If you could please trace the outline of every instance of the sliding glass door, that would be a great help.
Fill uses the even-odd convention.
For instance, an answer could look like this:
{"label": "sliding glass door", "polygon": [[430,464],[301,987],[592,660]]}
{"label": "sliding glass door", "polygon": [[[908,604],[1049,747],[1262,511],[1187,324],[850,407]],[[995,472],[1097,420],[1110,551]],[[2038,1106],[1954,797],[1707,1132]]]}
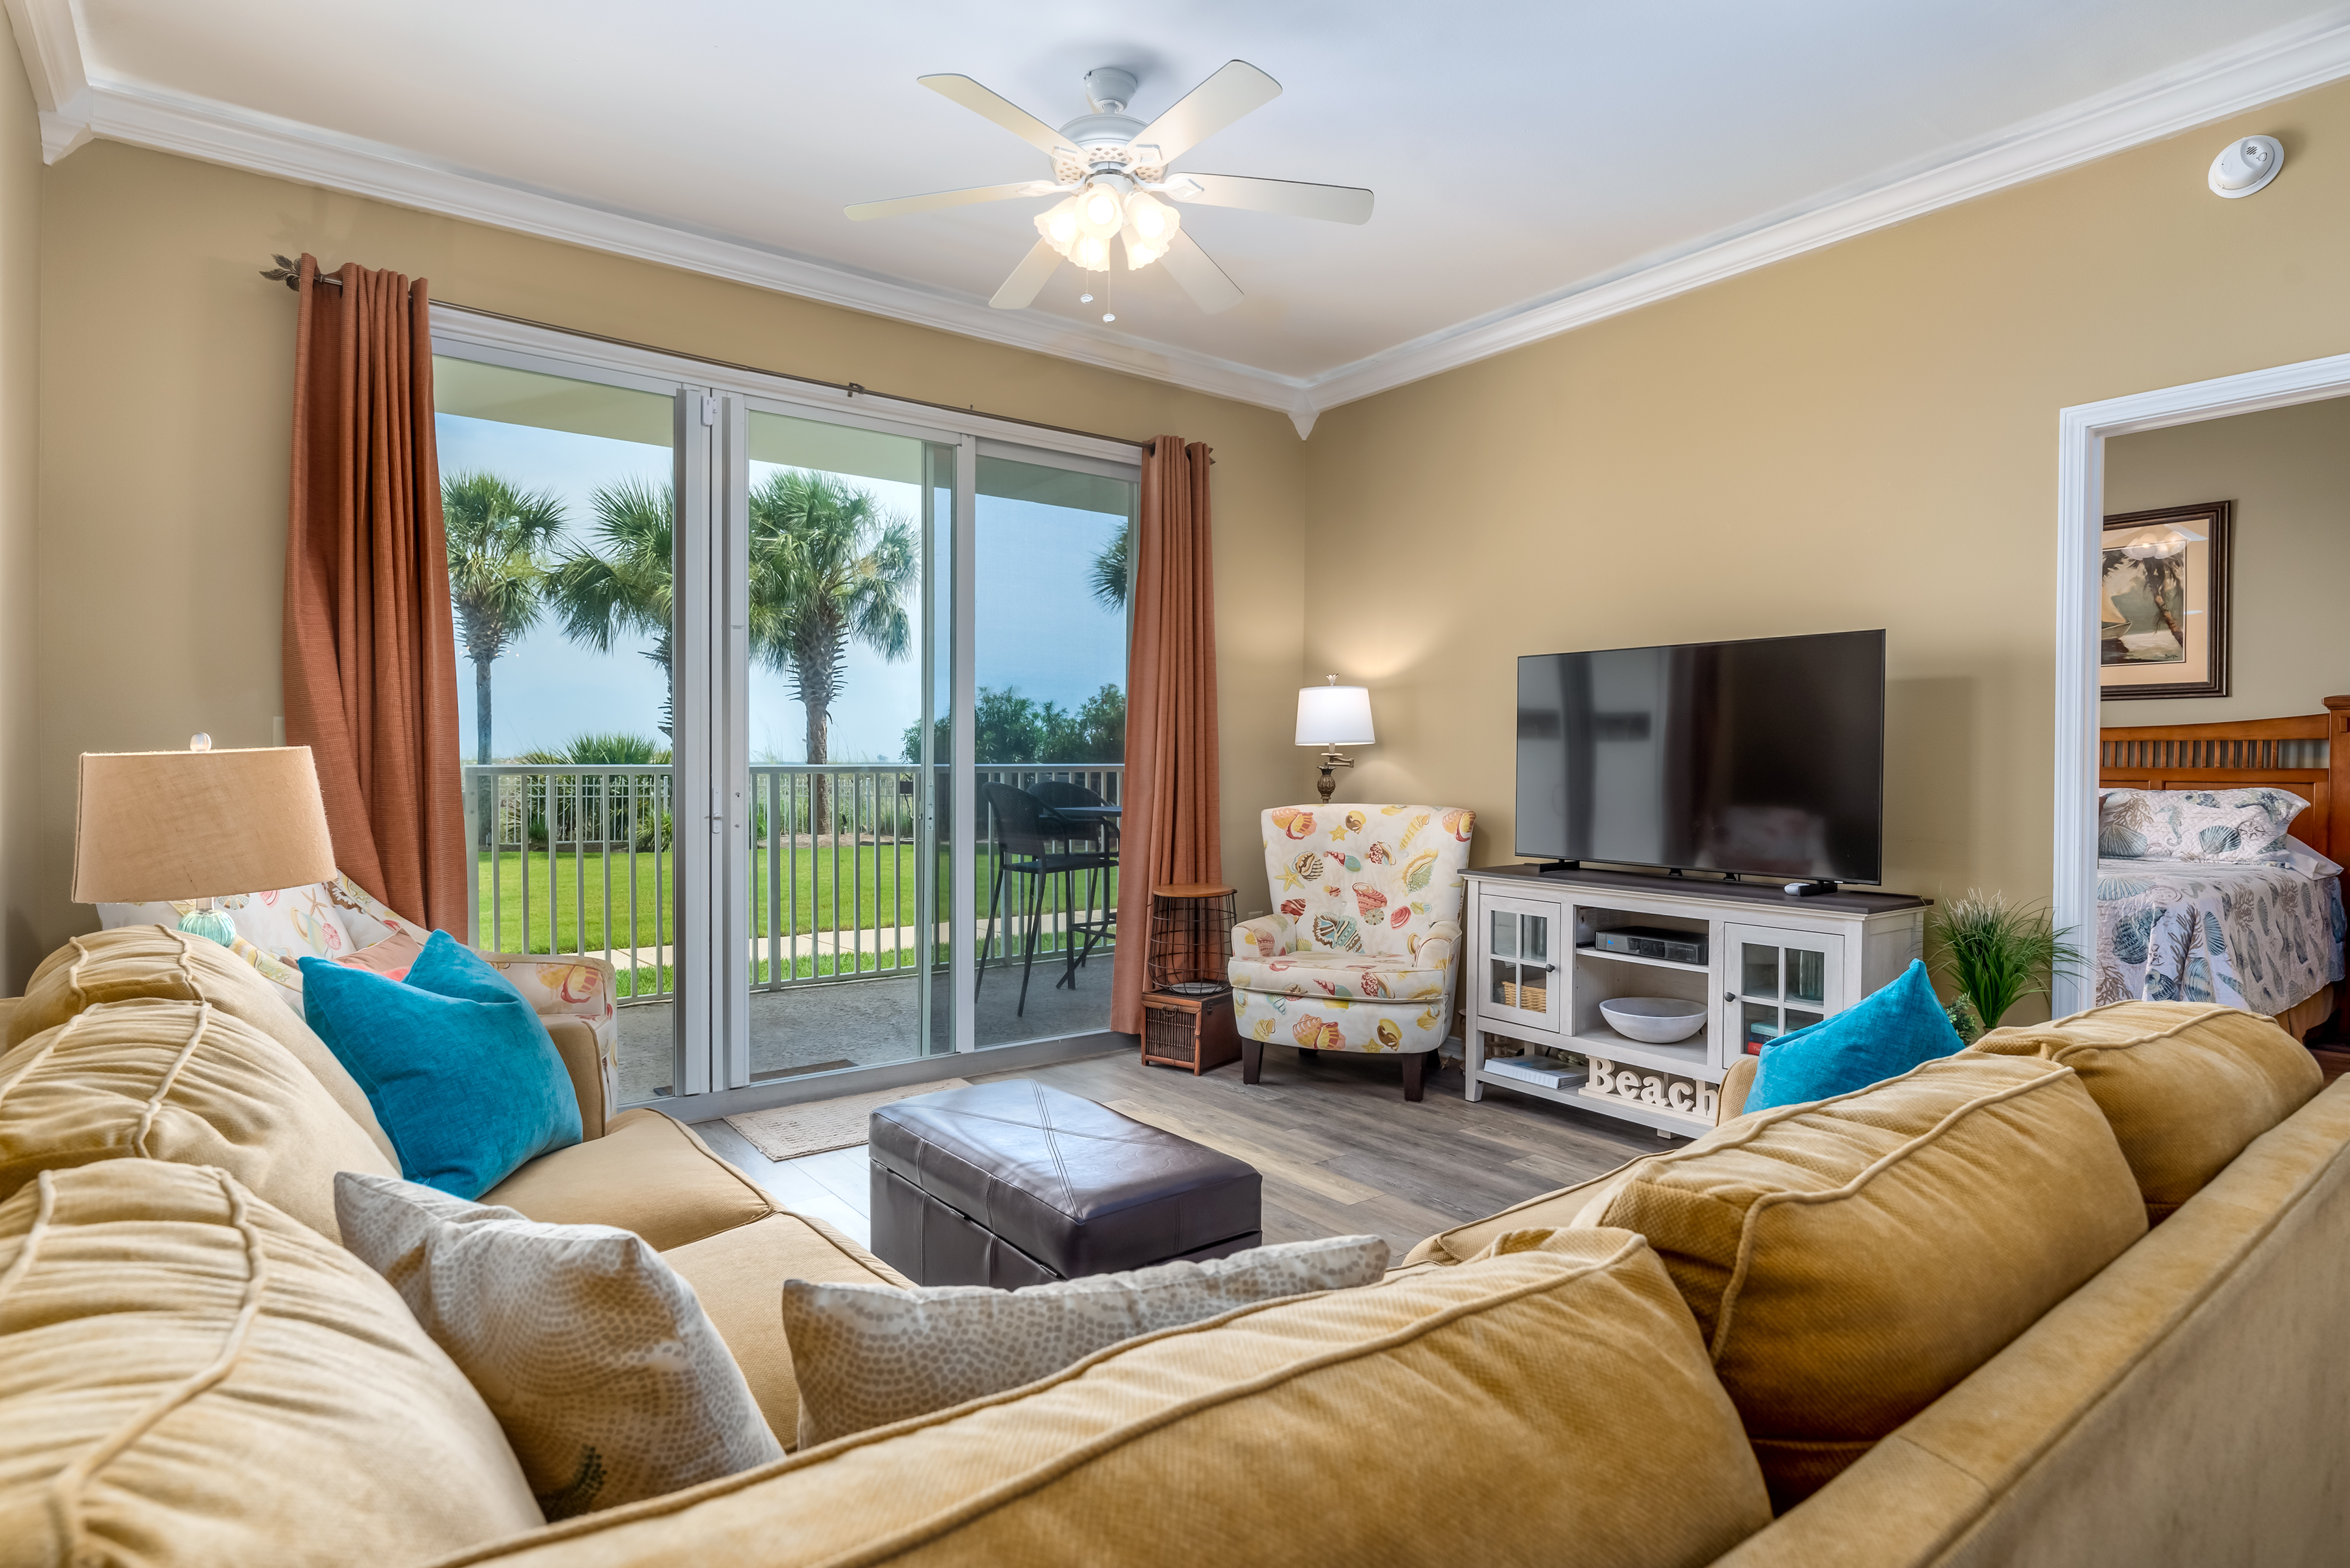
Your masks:
{"label": "sliding glass door", "polygon": [[483,948],[606,958],[618,971],[623,1101],[696,1096],[1107,1028],[1123,757],[1128,551],[1138,490],[1132,464],[779,398],[754,388],[498,348],[442,351],[435,386],[470,764],[465,793],[478,897],[473,938]]}
{"label": "sliding glass door", "polygon": [[1139,491],[1132,472],[988,442],[976,458],[973,560],[974,771],[980,857],[975,1042],[982,1047],[1108,1029],[1109,959],[1116,943],[1116,888],[1123,772],[1131,533]]}
{"label": "sliding glass door", "polygon": [[939,751],[952,702],[951,570],[956,444],[754,408],[748,415],[745,667],[749,872],[745,1083],[874,1065],[952,1047],[952,1021],[941,975],[951,959],[950,868],[939,831],[952,788]]}
{"label": "sliding glass door", "polygon": [[618,978],[620,1095],[633,1104],[671,1095],[676,1083],[673,1018],[680,939],[675,921],[675,809],[671,787],[671,685],[675,387],[615,385],[447,356],[435,358],[436,429],[455,629],[474,944],[488,950],[595,955],[612,962]]}

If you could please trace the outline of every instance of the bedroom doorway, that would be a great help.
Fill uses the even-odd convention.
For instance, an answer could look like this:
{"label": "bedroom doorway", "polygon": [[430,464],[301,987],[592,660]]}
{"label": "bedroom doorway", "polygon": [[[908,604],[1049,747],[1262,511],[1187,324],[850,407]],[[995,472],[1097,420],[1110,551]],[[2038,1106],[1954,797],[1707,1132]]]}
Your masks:
{"label": "bedroom doorway", "polygon": [[[2341,950],[2324,861],[2350,861],[2350,710],[2329,710],[2324,699],[2350,691],[2350,634],[2336,634],[2321,601],[2295,607],[2340,574],[2324,564],[2337,553],[2349,566],[2350,452],[2350,355],[2067,408],[2060,416],[2059,578],[2054,906],[2058,925],[2095,962],[2090,972],[2059,977],[2052,1005],[2059,1017],[2117,994],[2157,994],[2164,988],[2281,1016],[2298,1033],[2331,1009],[2330,959],[2308,950]],[[2270,787],[2308,802],[2270,867],[2166,867],[2161,823],[2099,877],[2099,787],[2166,790]],[[2300,919],[2309,940],[2206,940],[2223,909],[2241,925],[2257,906],[2263,931]],[[2217,886],[2230,875],[2262,883],[2261,889]]]}

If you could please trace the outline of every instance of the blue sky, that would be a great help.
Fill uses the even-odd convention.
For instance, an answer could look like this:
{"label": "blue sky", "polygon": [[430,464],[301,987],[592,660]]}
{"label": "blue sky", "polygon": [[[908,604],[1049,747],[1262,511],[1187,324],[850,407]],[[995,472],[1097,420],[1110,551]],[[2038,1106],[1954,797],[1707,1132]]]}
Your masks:
{"label": "blue sky", "polygon": [[[976,681],[1073,708],[1107,682],[1124,683],[1125,615],[1100,606],[1089,592],[1090,562],[1122,523],[1118,517],[983,495],[978,499],[974,632]],[[572,643],[544,620],[493,665],[493,751],[500,757],[562,746],[580,732],[619,730],[658,738],[664,682],[645,639],[618,642],[608,655]],[[489,469],[526,490],[550,490],[564,503],[575,532],[583,538],[590,523],[589,497],[598,487],[628,477],[668,483],[672,470],[669,448],[443,413],[435,419],[442,472]],[[831,722],[832,761],[897,760],[904,730],[919,718],[920,686],[916,652],[895,663],[852,644]],[[783,673],[753,670],[748,734],[754,760],[804,761],[806,717]],[[457,671],[463,754],[473,757],[475,731],[473,668],[461,654]],[[863,481],[890,510],[919,519],[919,490],[910,484]],[[776,468],[754,462],[753,485]]]}

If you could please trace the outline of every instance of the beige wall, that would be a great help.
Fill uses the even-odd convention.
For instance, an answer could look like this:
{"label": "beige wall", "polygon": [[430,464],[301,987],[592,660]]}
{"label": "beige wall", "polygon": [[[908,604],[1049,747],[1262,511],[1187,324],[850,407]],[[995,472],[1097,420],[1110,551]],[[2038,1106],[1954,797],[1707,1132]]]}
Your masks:
{"label": "beige wall", "polygon": [[2350,614],[2345,611],[2344,590],[2350,582],[2350,399],[2338,399],[2116,438],[2106,446],[2106,511],[2116,514],[2220,500],[2236,502],[2230,567],[2230,695],[2226,698],[2149,700],[2103,703],[2101,722],[2110,725],[2189,723],[2319,713],[2326,696],[2350,693]]}
{"label": "beige wall", "polygon": [[[2350,301],[2338,262],[2350,244],[2350,86],[2337,87],[1859,239],[1325,414],[1307,447],[1314,500],[1306,553],[1306,659],[1301,675],[1333,670],[1372,686],[1381,740],[1341,788],[1350,797],[1473,806],[1479,863],[1512,859],[1513,660],[1521,653],[1882,626],[1889,629],[1887,886],[1929,896],[1980,887],[2037,898],[2050,892],[2056,426],[2063,406],[2350,349]],[[2255,200],[2221,202],[2205,189],[2205,167],[2229,135],[2276,133],[2289,151],[2285,174]]]}
{"label": "beige wall", "polygon": [[36,108],[5,16],[0,16],[0,985],[14,995],[45,950],[35,893],[39,865],[36,706],[39,293],[42,159]]}
{"label": "beige wall", "polygon": [[295,299],[256,275],[272,252],[314,251],[330,266],[350,260],[431,278],[434,298],[681,351],[1057,425],[1139,438],[1171,432],[1212,446],[1227,840],[1235,873],[1254,864],[1255,813],[1268,797],[1302,787],[1289,733],[1301,644],[1302,446],[1284,414],[677,271],[103,141],[47,170],[42,256],[41,862],[27,903],[41,944],[94,924],[92,911],[68,902],[74,758],[81,751],[176,745],[201,728],[226,745],[268,744],[279,704],[279,637]]}

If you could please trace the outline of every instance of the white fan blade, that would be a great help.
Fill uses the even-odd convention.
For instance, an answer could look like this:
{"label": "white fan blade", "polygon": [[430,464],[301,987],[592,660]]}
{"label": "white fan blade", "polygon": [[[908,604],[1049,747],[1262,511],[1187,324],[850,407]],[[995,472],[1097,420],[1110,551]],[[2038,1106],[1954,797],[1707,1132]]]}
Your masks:
{"label": "white fan blade", "polygon": [[1159,263],[1205,314],[1216,314],[1239,303],[1244,295],[1224,272],[1187,234],[1179,231]]}
{"label": "white fan blade", "polygon": [[1055,270],[1063,258],[1049,242],[1040,239],[1012,273],[989,302],[992,307],[1002,309],[1022,309],[1029,306]]}
{"label": "white fan blade", "polygon": [[852,205],[844,209],[846,215],[854,222],[981,202],[1014,199],[1035,193],[1035,182],[1024,182],[1001,185],[966,189]]}
{"label": "white fan blade", "polygon": [[[1367,223],[1373,211],[1374,193],[1367,189],[1250,177],[1186,171],[1173,180],[1166,194],[1174,201],[1286,214],[1354,224]],[[1189,181],[1195,189],[1186,193],[1182,182]]]}
{"label": "white fan blade", "polygon": [[1283,88],[1270,76],[1244,61],[1232,60],[1219,69],[1134,138],[1134,145],[1157,145],[1162,163],[1173,161],[1216,132],[1280,95]]}
{"label": "white fan blade", "polygon": [[948,74],[920,77],[918,82],[1009,130],[1049,154],[1068,144],[1057,130],[966,76]]}

